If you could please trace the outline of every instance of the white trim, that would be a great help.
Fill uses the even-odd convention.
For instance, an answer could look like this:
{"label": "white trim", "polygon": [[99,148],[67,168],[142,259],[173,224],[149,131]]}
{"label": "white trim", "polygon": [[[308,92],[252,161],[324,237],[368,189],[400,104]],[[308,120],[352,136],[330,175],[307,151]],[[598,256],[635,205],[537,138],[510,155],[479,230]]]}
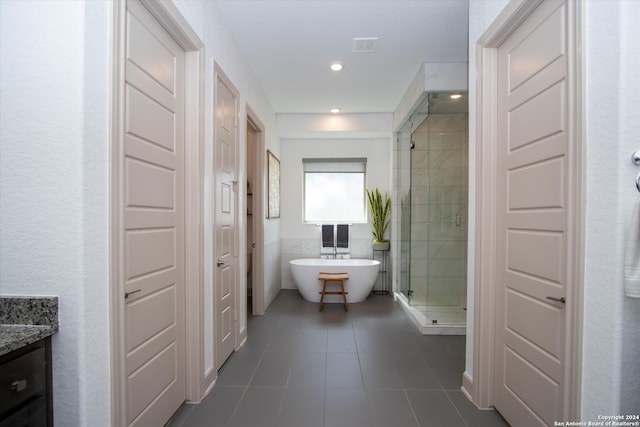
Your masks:
{"label": "white trim", "polygon": [[186,349],[187,371],[187,401],[198,402],[205,396],[206,386],[203,381],[204,361],[203,355],[204,329],[203,321],[204,287],[203,269],[204,239],[203,215],[204,197],[203,177],[204,165],[204,125],[204,98],[200,96],[204,86],[204,48],[200,47],[197,51],[185,52],[186,65],[185,134],[185,160],[186,164],[185,179],[186,190],[185,199],[185,240],[186,259],[185,263],[186,287]]}
{"label": "white trim", "polygon": [[124,326],[125,322],[124,304],[122,297],[124,290],[124,283],[117,279],[123,276],[119,255],[123,250],[123,244],[119,232],[123,219],[120,210],[120,199],[123,191],[120,179],[123,175],[120,162],[115,160],[120,159],[124,124],[124,91],[125,63],[124,59],[126,50],[125,43],[126,3],[119,2],[111,2],[111,62],[110,95],[110,136],[109,183],[110,187],[109,196],[109,229],[110,299],[110,338],[111,380],[111,426],[126,425],[126,405],[125,386],[126,369],[123,355],[126,351]]}
{"label": "white trim", "polygon": [[471,393],[473,389],[473,378],[465,371],[463,374],[462,382],[461,391],[469,400],[473,401],[473,399],[471,395]]}
{"label": "white trim", "polygon": [[265,155],[265,127],[252,108],[246,103],[246,122],[251,125],[256,133],[256,137],[253,156],[254,160],[254,169],[253,208],[253,221],[254,227],[253,234],[256,247],[253,253],[253,276],[252,313],[255,315],[261,315],[265,313],[264,302],[265,287],[264,278],[264,262],[265,258],[264,235],[264,224],[265,220],[264,207],[264,199],[266,178]]}
{"label": "white trim", "polygon": [[481,83],[477,85],[476,109],[477,114],[476,199],[475,278],[474,294],[473,379],[472,396],[477,406],[483,408],[492,407],[493,381],[494,299],[495,261],[494,256],[496,250],[495,231],[496,226],[495,221],[496,215],[495,206],[497,181],[496,172],[497,155],[495,145],[491,143],[482,144],[486,141],[495,141],[497,134],[496,120],[490,122],[483,120],[483,112],[497,111],[496,96],[483,96],[483,92],[495,94],[497,86],[497,55],[494,49],[484,49],[477,47],[477,78]]}
{"label": "white trim", "polygon": [[[496,249],[496,190],[497,186],[496,165],[497,154],[495,144],[497,134],[497,50],[521,23],[528,18],[543,0],[511,0],[477,43],[477,89],[476,115],[477,119],[476,198],[476,226],[474,308],[474,332],[473,379],[466,372],[463,377],[463,391],[479,408],[490,408],[493,404],[493,388],[494,368],[493,364]],[[574,255],[567,266],[571,273],[567,284],[569,305],[567,303],[567,338],[565,364],[565,378],[564,419],[579,419],[580,403],[580,363],[582,326],[584,251],[584,145],[581,141],[584,123],[582,92],[584,85],[582,70],[584,66],[581,44],[584,39],[584,12],[580,2],[567,1],[569,26],[567,30],[569,38],[568,67],[569,91],[569,138],[577,142],[574,146],[577,152],[569,154],[576,159],[575,170],[568,171],[570,184],[574,189],[567,206],[575,215],[569,251]]]}
{"label": "white trim", "polygon": [[573,239],[568,242],[573,256],[569,265],[572,269],[569,279],[573,285],[568,287],[567,299],[573,303],[567,305],[567,319],[571,325],[566,341],[566,358],[565,381],[564,412],[567,416],[566,419],[580,419],[582,381],[582,352],[585,260],[586,210],[586,184],[585,169],[586,162],[585,119],[586,115],[583,95],[585,91],[585,80],[583,72],[586,68],[584,51],[586,17],[584,4],[580,2],[567,1],[568,34],[568,74],[571,78],[568,87],[569,112],[568,125],[569,138],[576,142],[568,146],[576,150],[567,154],[576,160],[571,164],[576,169],[566,171],[572,190],[568,204],[575,215],[571,223]]}
{"label": "white trim", "polygon": [[[204,195],[202,186],[203,166],[204,101],[202,97],[204,82],[204,45],[172,2],[151,0],[139,0],[185,52],[185,184],[187,191],[185,195],[185,240],[186,262],[185,266],[186,342],[186,399],[193,402],[199,402],[205,394],[202,353],[203,337],[202,313],[203,267],[203,250],[202,203]],[[124,126],[124,104],[126,2],[112,2],[111,94],[110,177],[110,266],[111,276],[110,280],[111,370],[111,425],[126,425],[126,407],[124,351],[124,319],[123,284],[118,279],[121,275],[118,255],[123,250],[118,231],[123,219],[119,210],[119,200],[124,192],[119,178],[122,171],[113,169],[121,167],[113,160],[119,158]]]}

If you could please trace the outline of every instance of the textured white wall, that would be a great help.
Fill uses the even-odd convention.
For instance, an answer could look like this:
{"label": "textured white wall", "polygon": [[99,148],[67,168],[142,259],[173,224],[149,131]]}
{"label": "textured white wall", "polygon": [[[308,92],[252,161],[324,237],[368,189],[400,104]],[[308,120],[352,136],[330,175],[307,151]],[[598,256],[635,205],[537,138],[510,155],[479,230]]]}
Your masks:
{"label": "textured white wall", "polygon": [[[637,116],[640,109],[640,97],[627,94],[640,94],[640,58],[637,54],[637,42],[640,38],[640,28],[637,24],[637,18],[640,14],[640,1],[626,1],[621,4],[621,20],[620,24],[621,44],[620,90],[619,99],[624,107],[620,113],[621,139],[620,161],[622,164],[619,170],[622,179],[621,186],[623,227],[622,236],[627,239],[631,221],[640,220],[632,217],[634,205],[640,204],[640,194],[634,192],[632,182],[640,172],[640,168],[627,161],[627,155],[640,149],[640,121]],[[640,406],[640,370],[640,333],[640,300],[625,298],[623,304],[622,334],[621,339],[622,352],[621,369],[621,395],[620,413],[629,414],[638,413]]]}
{"label": "textured white wall", "polygon": [[587,218],[584,321],[582,373],[582,419],[595,419],[600,414],[637,413],[640,406],[640,363],[636,353],[640,348],[640,301],[624,298],[622,267],[624,260],[624,250],[633,204],[640,202],[640,196],[635,189],[634,181],[639,169],[629,161],[631,153],[640,149],[640,124],[638,120],[640,84],[638,80],[640,61],[637,55],[637,41],[640,37],[636,21],[640,13],[640,4],[635,1],[591,1],[586,2],[586,66]]}
{"label": "textured white wall", "polygon": [[0,209],[0,293],[19,295],[59,295],[60,332],[53,337],[53,380],[55,425],[109,425],[108,242],[107,192],[108,174],[108,137],[107,130],[108,82],[108,2],[28,1],[0,1]]}

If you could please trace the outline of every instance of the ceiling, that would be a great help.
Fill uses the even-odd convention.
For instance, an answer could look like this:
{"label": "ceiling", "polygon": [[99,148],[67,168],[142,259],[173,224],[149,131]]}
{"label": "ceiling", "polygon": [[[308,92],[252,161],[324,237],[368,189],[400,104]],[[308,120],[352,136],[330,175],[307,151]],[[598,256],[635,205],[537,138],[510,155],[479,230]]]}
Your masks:
{"label": "ceiling", "polygon": [[[377,113],[394,111],[422,63],[468,62],[468,0],[216,0],[217,7],[277,113],[328,113],[332,107],[340,108],[342,113]],[[378,38],[374,53],[353,53],[353,38]],[[329,67],[336,60],[344,65],[343,71],[333,72]]]}

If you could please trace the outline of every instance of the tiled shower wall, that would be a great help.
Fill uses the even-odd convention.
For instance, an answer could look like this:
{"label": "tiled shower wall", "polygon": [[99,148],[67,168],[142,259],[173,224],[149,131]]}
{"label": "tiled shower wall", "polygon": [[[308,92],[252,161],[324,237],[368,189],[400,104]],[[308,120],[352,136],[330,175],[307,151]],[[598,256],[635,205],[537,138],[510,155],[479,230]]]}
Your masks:
{"label": "tiled shower wall", "polygon": [[466,305],[466,275],[468,196],[468,130],[466,114],[435,114],[429,116],[413,134],[412,138],[415,144],[412,154],[411,189],[411,282],[414,304],[432,306],[457,306],[462,307]]}

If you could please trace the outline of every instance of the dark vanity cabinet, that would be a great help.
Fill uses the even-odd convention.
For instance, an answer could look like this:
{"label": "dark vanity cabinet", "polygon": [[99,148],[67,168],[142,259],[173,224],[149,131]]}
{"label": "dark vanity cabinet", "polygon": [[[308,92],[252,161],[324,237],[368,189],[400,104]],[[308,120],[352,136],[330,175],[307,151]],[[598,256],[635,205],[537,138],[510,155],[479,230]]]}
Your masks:
{"label": "dark vanity cabinet", "polygon": [[52,407],[51,350],[51,338],[47,337],[6,354],[0,357],[0,427],[36,427],[53,426]]}

